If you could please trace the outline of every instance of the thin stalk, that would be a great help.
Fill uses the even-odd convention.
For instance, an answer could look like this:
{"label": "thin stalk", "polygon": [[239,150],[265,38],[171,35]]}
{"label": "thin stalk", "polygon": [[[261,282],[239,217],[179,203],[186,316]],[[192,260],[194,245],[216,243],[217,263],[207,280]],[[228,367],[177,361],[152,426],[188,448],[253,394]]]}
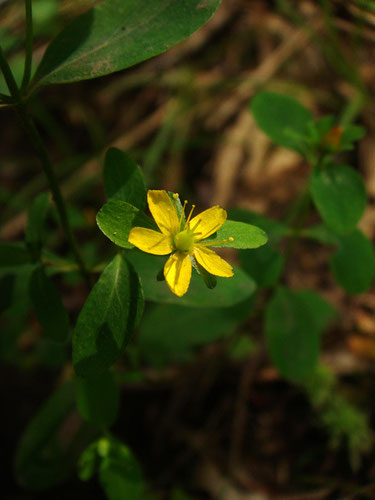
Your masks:
{"label": "thin stalk", "polygon": [[0,66],[12,97],[16,104],[18,113],[24,128],[32,143],[38,155],[45,174],[48,180],[50,189],[59,215],[60,221],[69,245],[74,255],[81,273],[85,278],[88,284],[91,285],[91,279],[90,274],[85,265],[77,244],[73,235],[62,194],[51,162],[47,151],[32,118],[27,111],[20,92],[11,70],[4,56],[0,45]]}
{"label": "thin stalk", "polygon": [[36,127],[31,117],[26,110],[25,106],[21,102],[18,106],[18,113],[19,115],[25,130],[31,141],[38,155],[45,174],[48,180],[51,192],[59,215],[60,221],[66,236],[68,242],[77,262],[80,271],[90,285],[91,283],[91,277],[85,265],[78,247],[72,232],[66,209],[65,203],[62,196],[54,170],[47,151]]}
{"label": "thin stalk", "polygon": [[19,89],[15,80],[12,72],[2,50],[0,45],[0,68],[3,74],[10,93],[14,99],[18,102],[21,100],[21,95]]}
{"label": "thin stalk", "polygon": [[32,8],[32,0],[25,0],[25,7],[26,29],[25,52],[25,60],[23,77],[21,85],[21,92],[25,90],[30,82],[32,65],[33,41],[33,31]]}

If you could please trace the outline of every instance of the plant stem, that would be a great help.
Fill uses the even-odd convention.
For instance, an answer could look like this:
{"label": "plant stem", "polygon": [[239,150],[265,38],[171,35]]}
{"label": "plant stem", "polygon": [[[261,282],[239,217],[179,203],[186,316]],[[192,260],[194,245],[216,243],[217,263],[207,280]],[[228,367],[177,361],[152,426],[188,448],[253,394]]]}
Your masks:
{"label": "plant stem", "polygon": [[33,40],[33,33],[32,10],[32,0],[25,0],[25,6],[26,28],[25,53],[25,60],[23,77],[21,87],[21,92],[23,92],[27,87],[30,81],[31,76],[32,62]]}
{"label": "plant stem", "polygon": [[10,93],[11,93],[12,97],[19,102],[21,99],[21,95],[14,77],[2,50],[0,45],[0,68],[3,74]]}
{"label": "plant stem", "polygon": [[31,116],[27,111],[25,104],[12,72],[4,56],[0,45],[0,66],[14,102],[17,106],[17,110],[23,126],[33,145],[39,157],[43,169],[49,183],[49,185],[57,210],[60,220],[63,229],[69,245],[74,255],[81,273],[85,278],[88,284],[91,285],[91,276],[85,265],[77,244],[73,235],[62,194],[51,162],[47,151]]}
{"label": "plant stem", "polygon": [[308,186],[301,194],[293,206],[292,213],[287,222],[289,226],[293,228],[294,232],[288,242],[285,253],[285,259],[286,263],[289,261],[292,254],[295,246],[299,238],[302,231],[308,215],[310,206],[311,198]]}
{"label": "plant stem", "polygon": [[52,164],[49,158],[48,153],[45,147],[38,131],[31,117],[28,113],[23,103],[19,103],[18,108],[18,112],[25,130],[31,141],[39,157],[43,170],[48,180],[51,192],[59,215],[60,221],[66,236],[68,242],[77,262],[80,271],[90,285],[91,283],[91,277],[85,265],[72,232],[65,205]]}

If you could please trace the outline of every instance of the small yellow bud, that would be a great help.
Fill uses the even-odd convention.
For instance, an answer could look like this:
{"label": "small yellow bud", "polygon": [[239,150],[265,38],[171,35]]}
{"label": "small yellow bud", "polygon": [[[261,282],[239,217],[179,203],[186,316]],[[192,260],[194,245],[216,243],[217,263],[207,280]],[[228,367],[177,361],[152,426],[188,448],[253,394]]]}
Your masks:
{"label": "small yellow bud", "polygon": [[233,242],[234,240],[234,238],[232,237],[230,237],[228,238],[230,242]]}

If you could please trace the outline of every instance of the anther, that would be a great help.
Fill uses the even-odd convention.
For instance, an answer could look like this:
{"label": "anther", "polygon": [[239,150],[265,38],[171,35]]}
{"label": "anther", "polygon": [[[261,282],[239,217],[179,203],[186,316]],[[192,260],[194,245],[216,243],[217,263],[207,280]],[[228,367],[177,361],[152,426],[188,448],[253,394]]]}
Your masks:
{"label": "anther", "polygon": [[189,214],[185,224],[185,229],[189,223],[189,222],[191,218],[191,216],[195,208],[195,204],[194,206],[193,204]]}
{"label": "anther", "polygon": [[177,193],[173,193],[173,197],[175,201],[176,200],[179,198],[179,194]]}
{"label": "anther", "polygon": [[228,238],[230,242],[233,242],[234,240],[234,238],[232,237],[230,237]]}

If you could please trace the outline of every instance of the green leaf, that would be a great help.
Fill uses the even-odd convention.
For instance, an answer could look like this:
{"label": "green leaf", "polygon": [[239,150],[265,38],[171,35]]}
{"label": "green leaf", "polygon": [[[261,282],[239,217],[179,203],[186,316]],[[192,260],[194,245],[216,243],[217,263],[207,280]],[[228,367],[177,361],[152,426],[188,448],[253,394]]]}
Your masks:
{"label": "green leaf", "polygon": [[239,251],[239,257],[241,266],[256,282],[259,287],[270,287],[276,284],[283,270],[285,262],[284,256],[275,248],[269,244],[268,244],[251,252],[245,251]]}
{"label": "green leaf", "polygon": [[145,209],[146,201],[146,189],[143,174],[140,168],[130,156],[116,148],[111,148],[106,152],[104,171],[104,186],[108,200],[118,200],[126,202],[141,210]]}
{"label": "green leaf", "polygon": [[107,370],[122,354],[141,317],[143,309],[143,293],[137,274],[131,266],[122,255],[118,254],[102,273],[98,281],[94,286],[87,299],[79,316],[73,335],[73,364],[78,375],[82,377],[93,377]]}
{"label": "green leaf", "polygon": [[340,142],[339,149],[343,151],[353,150],[353,143],[357,141],[363,137],[366,131],[363,127],[356,125],[348,125],[343,131]]}
{"label": "green leaf", "polygon": [[96,441],[88,446],[82,453],[78,461],[78,475],[81,481],[86,481],[90,480],[93,476],[96,470],[98,454],[97,453],[97,449],[98,445]]}
{"label": "green leaf", "polygon": [[72,470],[72,462],[64,450],[67,446],[67,442],[62,443],[57,441],[59,429],[67,415],[74,407],[75,400],[73,384],[69,381],[57,389],[36,414],[28,425],[22,436],[18,445],[15,457],[15,469],[18,480],[30,488],[35,489],[47,488],[65,479]]}
{"label": "green leaf", "polygon": [[[301,382],[311,377],[316,368],[319,354],[321,332],[323,327],[326,326],[329,306],[323,305],[322,299],[312,297],[311,292],[296,292],[279,286],[274,294],[266,309],[265,322],[265,332],[271,358],[277,368],[284,377],[295,382]],[[323,310],[324,320],[317,317]]]}
{"label": "green leaf", "polygon": [[112,438],[102,438],[98,443],[98,452],[102,459],[99,470],[99,481],[106,494],[108,500],[146,500],[145,486],[140,467],[130,449],[118,441]]}
{"label": "green leaf", "polygon": [[243,209],[239,208],[233,208],[228,210],[228,214],[230,219],[254,225],[262,229],[267,235],[270,241],[277,242],[281,238],[288,235],[290,230],[287,226],[279,222],[264,216],[258,213]]}
{"label": "green leaf", "polygon": [[252,100],[250,104],[250,108],[258,125],[269,138],[275,143],[303,154],[304,150],[304,140],[308,132],[308,125],[314,120],[311,112],[294,99],[288,96],[267,91],[260,91]]}
{"label": "green leaf", "polygon": [[137,226],[142,227],[146,227],[152,229],[157,230],[157,227],[153,220],[148,217],[134,206],[122,201],[114,200],[105,204],[97,214],[97,223],[102,232],[115,244],[123,248],[130,249],[135,247],[132,244],[128,242],[129,233],[132,228]]}
{"label": "green leaf", "polygon": [[301,231],[301,237],[311,239],[327,245],[333,245],[337,246],[339,241],[340,236],[335,233],[329,228],[323,224],[319,224],[317,225],[311,226]]}
{"label": "green leaf", "polygon": [[233,341],[229,348],[228,354],[230,358],[235,361],[241,361],[250,357],[256,352],[257,348],[256,344],[252,338],[247,335],[241,335]]}
{"label": "green leaf", "polygon": [[0,276],[0,313],[8,309],[12,304],[13,295],[14,291],[16,277],[12,274],[5,274]]}
{"label": "green leaf", "polygon": [[353,295],[365,292],[371,285],[373,281],[375,270],[373,245],[365,235],[357,229],[349,235],[339,237],[339,247],[336,253],[331,256],[331,269],[334,276],[339,285],[348,293]]}
{"label": "green leaf", "polygon": [[44,227],[48,209],[49,201],[49,193],[42,193],[36,197],[31,206],[28,213],[28,219],[25,234],[25,242],[30,251],[30,252],[34,259],[39,259],[44,236]]}
{"label": "green leaf", "polygon": [[161,257],[143,253],[138,251],[128,252],[127,257],[134,266],[138,273],[141,279],[146,299],[150,301],[164,303],[176,304],[195,307],[229,307],[243,301],[254,293],[256,287],[254,281],[249,277],[240,269],[234,266],[234,276],[230,278],[217,278],[217,287],[213,290],[209,290],[200,276],[193,270],[190,286],[188,292],[182,297],[178,297],[171,292],[166,283],[157,281],[157,276],[167,259],[167,257]]}
{"label": "green leaf", "polygon": [[38,265],[32,273],[29,285],[29,291],[31,300],[37,317],[44,330],[46,336],[51,340],[58,342],[63,342],[68,338],[70,330],[69,318],[66,310],[56,289],[50,279],[47,275],[43,266]]}
{"label": "green leaf", "polygon": [[213,290],[217,285],[217,277],[208,272],[207,270],[196,261],[196,259],[192,259],[192,263],[195,268],[203,280],[208,289],[209,289]]}
{"label": "green leaf", "polygon": [[350,167],[343,165],[333,165],[330,164],[323,167],[314,169],[310,181],[310,189],[313,200],[320,214],[324,221],[330,228],[338,233],[342,234],[352,232],[364,211],[366,204],[366,194],[364,185],[362,179],[357,172]]}
{"label": "green leaf", "polygon": [[[263,245],[267,242],[267,236],[263,230],[253,225],[242,222],[227,220],[224,224],[215,234],[212,239],[220,241],[227,240],[226,242],[214,246],[217,247],[227,247],[239,249],[252,249],[257,248]],[[234,241],[228,241],[231,236]]]}
{"label": "green leaf", "polygon": [[137,343],[141,354],[151,366],[163,366],[168,363],[186,361],[190,359],[196,347],[202,346],[231,335],[236,328],[248,317],[252,309],[253,301],[250,299],[231,307],[201,309],[172,304],[161,304],[150,308],[143,318]]}
{"label": "green leaf", "polygon": [[188,37],[204,24],[213,14],[219,5],[220,0],[146,0],[107,0],[100,3],[70,23],[49,46],[36,72],[34,79],[34,86],[83,80],[101,76],[130,67],[165,51]]}
{"label": "green leaf", "polygon": [[77,379],[77,408],[83,419],[99,427],[107,429],[112,426],[117,417],[120,399],[119,389],[111,373],[107,371],[97,376],[84,379],[80,378]]}
{"label": "green leaf", "polygon": [[336,309],[320,295],[314,291],[308,290],[299,290],[298,293],[299,297],[304,303],[306,307],[310,312],[312,322],[312,326],[320,336],[328,327],[337,314]]}
{"label": "green leaf", "polygon": [[30,263],[30,257],[28,252],[23,243],[13,242],[5,243],[0,245],[0,269],[18,267],[22,265]]}

